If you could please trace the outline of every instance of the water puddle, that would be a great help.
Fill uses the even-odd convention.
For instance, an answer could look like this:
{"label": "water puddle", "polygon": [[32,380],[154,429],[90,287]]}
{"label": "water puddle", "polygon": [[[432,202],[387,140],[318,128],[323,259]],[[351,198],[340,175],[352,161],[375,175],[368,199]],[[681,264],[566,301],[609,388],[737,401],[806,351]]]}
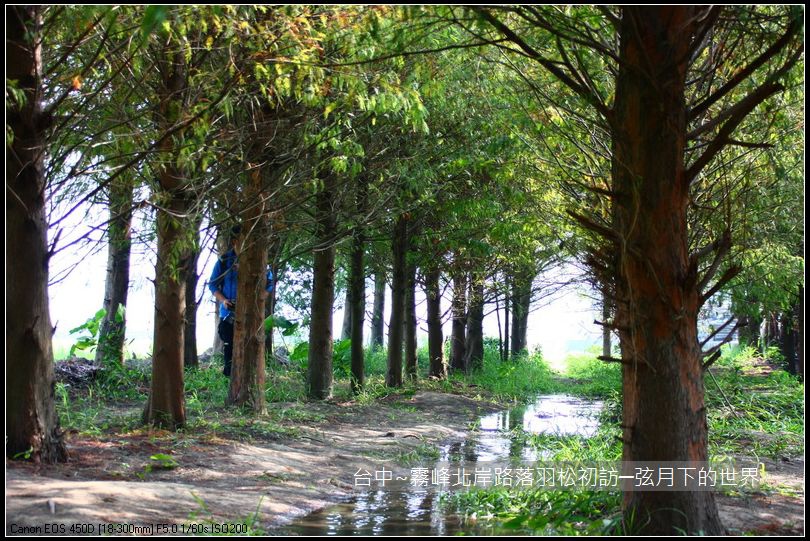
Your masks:
{"label": "water puddle", "polygon": [[445,514],[439,502],[439,495],[435,492],[377,491],[359,493],[346,502],[312,513],[272,533],[283,535],[309,535],[313,536],[332,535],[453,535],[463,533],[484,534],[489,532],[474,525],[465,524],[461,517]]}
{"label": "water puddle", "polygon": [[[502,461],[506,459],[517,459],[525,461],[534,461],[544,458],[543,453],[525,445],[525,440],[515,435],[510,436],[509,432],[518,429],[531,434],[546,434],[558,436],[579,436],[590,437],[595,434],[599,426],[598,415],[603,405],[601,401],[591,401],[568,395],[549,395],[539,397],[531,404],[492,414],[482,417],[479,422],[479,431],[470,435],[464,443],[468,449],[463,456],[463,460],[475,462],[494,461]],[[444,460],[455,458],[451,452],[440,457]]]}
{"label": "water puddle", "polygon": [[[440,506],[440,492],[407,488],[403,490],[373,490],[357,493],[344,502],[310,514],[273,532],[282,535],[443,535],[466,534],[481,535],[503,533],[485,525],[466,522],[460,517],[447,512]],[[586,437],[594,435],[598,427],[598,415],[602,408],[602,403],[567,395],[548,395],[538,397],[533,403],[479,418],[478,429],[461,441],[447,443],[440,447],[440,462],[472,464],[489,462],[534,461],[543,458],[543,453],[527,446],[525,433],[563,436],[580,435]],[[427,463],[421,467],[432,467]]]}

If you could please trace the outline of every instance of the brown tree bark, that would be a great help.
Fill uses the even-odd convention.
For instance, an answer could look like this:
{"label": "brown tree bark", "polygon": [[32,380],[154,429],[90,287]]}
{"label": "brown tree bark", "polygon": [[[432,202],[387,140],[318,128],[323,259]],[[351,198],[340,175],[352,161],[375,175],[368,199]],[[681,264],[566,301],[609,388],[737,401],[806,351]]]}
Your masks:
{"label": "brown tree bark", "polygon": [[528,330],[528,320],[531,309],[532,288],[531,283],[529,283],[523,293],[523,295],[519,300],[521,308],[519,325],[518,344],[520,348],[519,352],[528,352],[528,342],[527,338]]}
{"label": "brown tree bark", "polygon": [[[608,325],[603,325],[602,328],[603,341],[602,346],[602,355],[605,357],[612,357],[611,330]],[[603,291],[602,298],[602,322],[605,323],[609,321],[611,316],[610,302],[607,294]]]}
{"label": "brown tree bark", "polygon": [[466,333],[467,311],[467,277],[466,273],[460,270],[456,270],[453,279],[453,297],[451,306],[452,318],[450,366],[451,370],[460,371],[465,370]]}
{"label": "brown tree bark", "polygon": [[528,317],[530,310],[532,283],[533,278],[515,276],[512,282],[512,319],[513,323],[512,328],[511,345],[512,355],[516,356],[525,352],[527,348],[527,333]]}
{"label": "brown tree bark", "polygon": [[467,331],[465,369],[468,372],[472,370],[480,370],[483,366],[484,349],[483,338],[484,296],[484,285],[483,278],[474,272],[470,277],[470,287],[469,308],[467,322]]}
{"label": "brown tree bark", "polygon": [[797,331],[797,353],[796,372],[803,380],[804,372],[804,319],[804,287],[800,287],[799,294],[799,298],[796,307],[796,316],[798,324]]}
{"label": "brown tree bark", "polygon": [[[185,424],[184,373],[185,282],[181,268],[186,265],[189,224],[187,218],[191,195],[188,190],[188,181],[183,172],[177,168],[175,158],[176,152],[175,141],[182,136],[182,129],[173,137],[164,137],[157,148],[163,162],[158,172],[159,194],[165,201],[157,211],[157,254],[155,278],[155,310],[151,392],[144,413],[144,423],[163,427],[174,430]],[[156,121],[161,132],[168,132],[180,120],[187,95],[187,68],[185,55],[173,40],[165,43],[158,65],[160,76],[159,101]]]}
{"label": "brown tree bark", "polygon": [[[265,318],[269,317],[275,313],[275,309],[277,296],[277,289],[276,285],[279,271],[278,263],[283,244],[283,240],[279,233],[271,231],[268,250],[271,270],[273,278],[273,287],[265,303]],[[274,330],[265,334],[265,353],[273,358],[274,354]],[[271,223],[270,227],[273,231],[279,225],[273,226]],[[281,224],[281,219],[276,221]]]}
{"label": "brown tree bark", "polygon": [[[214,298],[214,317],[215,321],[214,328],[214,341],[212,347],[212,354],[223,354],[224,348],[223,342],[217,330],[221,321],[220,314],[220,302]],[[222,226],[217,226],[217,236],[215,242],[217,253],[221,256],[225,254],[229,249],[227,235],[222,229]]]}
{"label": "brown tree bark", "polygon": [[431,267],[425,273],[425,292],[427,300],[427,319],[429,359],[429,376],[445,379],[447,372],[443,357],[443,334],[441,316],[440,270],[436,267]]}
{"label": "brown tree bark", "polygon": [[350,287],[352,303],[350,307],[351,319],[351,330],[350,334],[351,344],[351,389],[353,393],[358,393],[364,385],[364,360],[363,337],[363,327],[365,319],[365,267],[364,263],[365,237],[359,225],[353,234],[351,258],[350,281]]}
{"label": "brown tree bark", "polygon": [[382,348],[384,344],[384,311],[386,291],[386,286],[385,273],[379,270],[374,273],[374,293],[373,308],[371,326],[371,346]]}
{"label": "brown tree bark", "polygon": [[792,374],[797,374],[796,347],[796,330],[795,332],[796,323],[793,316],[795,310],[790,310],[781,314],[780,319],[780,351],[785,360],[787,371]]}
{"label": "brown tree bark", "polygon": [[[702,63],[715,50],[715,25],[735,20],[736,13],[725,19],[722,8],[698,6],[622,6],[620,17],[603,10],[605,17],[618,30],[618,57],[588,36],[588,30],[573,18],[555,28],[541,16],[533,20],[556,41],[564,62],[544,56],[545,49],[535,49],[492,10],[478,7],[477,12],[507,39],[591,105],[605,121],[612,136],[611,187],[599,192],[612,201],[611,223],[608,227],[571,210],[579,223],[607,241],[592,250],[589,258],[602,283],[614,285],[616,322],[622,352],[624,416],[623,423],[624,460],[705,462],[707,455],[707,432],[701,358],[697,337],[697,313],[702,304],[739,271],[733,264],[720,278],[713,280],[714,266],[698,277],[700,253],[688,254],[687,211],[690,205],[690,184],[732,140],[730,136],[759,104],[783,88],[777,80],[800,60],[802,24],[793,11],[780,38],[740,68],[719,63],[719,70],[733,75],[698,103],[686,104],[687,75],[692,61],[714,83],[713,63]],[[712,492],[641,492],[625,491],[625,517],[643,525],[639,534],[723,534]],[[613,57],[618,68],[612,104],[606,103],[579,62],[573,63],[567,59],[581,45],[603,50],[604,58]],[[762,67],[778,57],[780,65],[743,98],[721,112],[711,111]],[[697,140],[691,146],[697,156],[686,169],[687,129],[689,120],[708,120],[694,131],[714,135],[707,143]],[[532,21],[536,13],[524,11],[522,19]],[[714,250],[719,259],[724,253],[719,245]]]}
{"label": "brown tree bark", "polygon": [[[165,211],[159,210],[157,220],[158,244],[155,279],[155,309],[152,370],[152,383],[150,394],[144,414],[144,422],[173,430],[182,427],[185,422],[184,383],[184,357],[185,283],[176,262],[183,239],[182,225]],[[168,211],[176,215],[184,215],[189,207],[182,199],[171,201]]]}
{"label": "brown tree bark", "polygon": [[738,316],[738,319],[742,322],[738,331],[738,342],[742,345],[759,348],[760,334],[760,327],[761,319],[749,316]]}
{"label": "brown tree bark", "polygon": [[67,453],[54,404],[54,376],[48,294],[48,264],[47,227],[45,210],[43,161],[45,149],[44,130],[47,124],[42,114],[41,91],[42,75],[41,48],[42,8],[38,6],[12,6],[6,5],[6,53],[7,79],[16,80],[26,99],[22,107],[7,108],[7,125],[13,133],[13,143],[7,140],[6,179],[6,253],[14,255],[6,260],[6,305],[11,311],[6,321],[6,456],[13,459],[28,457],[36,461],[51,463],[67,460]]}
{"label": "brown tree bark", "polygon": [[333,378],[332,357],[333,353],[332,322],[332,313],[334,302],[335,245],[331,243],[334,236],[336,225],[332,204],[335,179],[330,173],[324,176],[324,189],[316,196],[317,237],[321,244],[314,252],[313,275],[313,291],[311,305],[311,319],[309,343],[308,388],[308,396],[318,399],[327,399],[331,397]]}
{"label": "brown tree bark", "polygon": [[341,331],[341,340],[347,340],[351,338],[352,320],[352,311],[353,301],[351,287],[349,282],[346,289],[344,312],[344,316]]}
{"label": "brown tree bark", "polygon": [[242,214],[242,233],[239,239],[239,253],[232,367],[227,405],[245,406],[258,415],[265,413],[265,309],[267,281],[266,277],[269,239],[267,223],[267,209],[262,168],[255,166],[249,173],[249,183],[245,192],[246,209]]}
{"label": "brown tree bark", "polygon": [[781,332],[780,331],[780,327],[779,314],[775,312],[767,312],[765,319],[765,323],[764,332],[762,336],[762,353],[765,354],[770,347],[779,346]]}
{"label": "brown tree bark", "polygon": [[[615,254],[617,299],[616,322],[620,329],[623,370],[623,461],[707,461],[707,425],[700,351],[697,339],[697,320],[701,299],[697,285],[696,264],[690,261],[687,245],[687,207],[689,203],[689,182],[684,163],[687,111],[684,90],[695,24],[707,9],[692,6],[644,7],[624,7],[621,22],[620,61],[615,93],[612,174],[615,194],[615,234],[621,240]],[[714,535],[723,533],[713,492],[660,492],[627,490],[624,494],[625,517],[634,517],[646,535],[669,535],[681,532]]]}
{"label": "brown tree bark", "polygon": [[389,326],[388,353],[388,370],[386,380],[386,385],[393,387],[403,386],[403,341],[406,295],[406,280],[407,222],[404,216],[400,216],[395,225],[392,243],[393,264],[392,287],[392,308]]}
{"label": "brown tree bark", "polygon": [[[196,334],[196,326],[198,305],[196,293],[199,276],[197,272],[197,266],[200,253],[199,240],[195,238],[193,247],[187,260],[187,264],[183,269],[185,284],[186,305],[184,335],[184,366],[197,368],[199,364],[198,357]],[[199,231],[201,223],[201,218],[196,218],[193,225],[195,231]]]}
{"label": "brown tree bark", "polygon": [[404,318],[405,330],[405,364],[406,374],[409,380],[416,381],[418,376],[417,331],[416,302],[415,298],[416,284],[416,265],[406,259],[406,279],[405,314]]}
{"label": "brown tree bark", "polygon": [[[496,321],[498,332],[498,345],[499,361],[503,362],[506,360],[504,347],[506,340],[504,340],[504,335],[501,320],[501,314],[500,293],[496,289],[494,298],[495,304],[495,309]],[[508,306],[506,311],[508,312]]]}
{"label": "brown tree bark", "polygon": [[108,259],[103,306],[106,313],[99,330],[98,346],[96,352],[96,363],[100,365],[111,364],[123,364],[126,323],[126,312],[119,321],[118,314],[118,307],[127,305],[129,282],[131,242],[131,229],[133,194],[133,187],[130,182],[114,183],[110,186],[109,204],[110,220],[108,226]]}
{"label": "brown tree bark", "polygon": [[[351,341],[351,389],[353,393],[357,393],[362,389],[364,382],[364,349],[363,338],[366,300],[365,281],[365,264],[364,260],[365,244],[365,233],[362,225],[357,225],[353,231],[349,280],[347,297],[351,298],[351,310],[346,313],[351,315],[350,337]],[[361,177],[358,181],[355,196],[355,210],[358,216],[362,216],[366,214],[368,191],[368,183],[366,177]]]}
{"label": "brown tree bark", "polygon": [[510,359],[510,355],[512,355],[512,351],[510,341],[510,320],[513,319],[511,307],[512,305],[511,284],[511,280],[508,274],[505,274],[505,281],[506,279],[504,310],[504,329],[503,352],[503,359],[506,360]]}

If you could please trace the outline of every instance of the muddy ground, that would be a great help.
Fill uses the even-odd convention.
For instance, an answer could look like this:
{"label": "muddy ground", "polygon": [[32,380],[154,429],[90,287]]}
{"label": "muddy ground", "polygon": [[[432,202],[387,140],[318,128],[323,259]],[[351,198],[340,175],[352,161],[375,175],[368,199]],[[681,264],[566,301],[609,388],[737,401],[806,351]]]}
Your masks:
{"label": "muddy ground", "polygon": [[[272,528],[349,496],[357,470],[372,470],[376,465],[393,462],[430,465],[440,443],[464,439],[467,427],[481,415],[509,407],[453,394],[420,392],[411,397],[394,395],[368,405],[350,402],[274,403],[268,407],[291,412],[286,423],[265,431],[251,424],[236,432],[211,430],[180,433],[141,430],[97,437],[67,434],[71,459],[67,464],[41,465],[15,461],[6,463],[6,534],[47,533],[33,528],[51,525],[51,532],[82,533],[75,525],[91,525],[98,534],[100,524],[125,524],[117,533],[159,533],[153,530],[135,529],[160,524],[183,526],[226,522],[253,523],[256,530],[272,533]],[[753,495],[718,496],[721,518],[731,534],[754,532],[761,534],[800,535],[804,533],[804,458],[764,462],[767,474],[767,488]],[[223,426],[233,426],[233,420],[223,420]]]}

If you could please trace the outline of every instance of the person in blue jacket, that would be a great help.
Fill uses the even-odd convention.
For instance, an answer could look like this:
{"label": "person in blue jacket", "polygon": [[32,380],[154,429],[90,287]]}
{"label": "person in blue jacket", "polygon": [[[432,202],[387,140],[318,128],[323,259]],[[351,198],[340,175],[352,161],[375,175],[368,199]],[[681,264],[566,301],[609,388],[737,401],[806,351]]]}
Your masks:
{"label": "person in blue jacket", "polygon": [[[218,259],[215,265],[208,285],[209,289],[220,304],[220,323],[217,332],[223,341],[224,365],[223,373],[230,378],[233,352],[234,323],[235,315],[235,304],[237,299],[238,255],[238,238],[241,231],[240,226],[234,226],[230,233],[230,250]],[[273,277],[272,272],[268,267],[267,274],[267,283],[266,290],[267,294],[273,290]]]}

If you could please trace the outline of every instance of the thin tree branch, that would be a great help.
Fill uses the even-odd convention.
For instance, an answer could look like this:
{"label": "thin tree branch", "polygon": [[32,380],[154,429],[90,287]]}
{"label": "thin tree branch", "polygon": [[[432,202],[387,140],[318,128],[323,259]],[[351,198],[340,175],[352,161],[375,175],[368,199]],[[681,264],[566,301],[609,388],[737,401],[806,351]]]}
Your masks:
{"label": "thin tree branch", "polygon": [[717,283],[704,294],[701,295],[700,304],[701,306],[718,291],[741,272],[742,268],[737,265],[731,265],[721,276]]}
{"label": "thin tree branch", "polygon": [[686,178],[688,183],[693,182],[702,169],[727,145],[731,134],[754,108],[774,94],[785,88],[780,84],[771,82],[763,85],[745,98],[735,107],[736,111],[723,125],[716,136],[704,151],[686,171]]}
{"label": "thin tree branch", "polygon": [[[579,95],[583,97],[597,109],[609,123],[612,116],[610,111],[604,103],[602,103],[599,97],[577,82],[568,75],[553,62],[543,56],[536,50],[527,43],[505,24],[494,16],[487,10],[480,7],[471,8],[481,15],[486,21],[519,47],[531,58],[536,61],[559,80]],[[580,78],[577,73],[576,78]]]}
{"label": "thin tree branch", "polygon": [[730,92],[750,76],[759,68],[785,48],[790,43],[792,39],[801,29],[801,25],[798,20],[792,20],[784,35],[747,66],[735,74],[728,82],[702,102],[691,109],[689,113],[689,120],[693,120],[705,112],[715,103]]}

